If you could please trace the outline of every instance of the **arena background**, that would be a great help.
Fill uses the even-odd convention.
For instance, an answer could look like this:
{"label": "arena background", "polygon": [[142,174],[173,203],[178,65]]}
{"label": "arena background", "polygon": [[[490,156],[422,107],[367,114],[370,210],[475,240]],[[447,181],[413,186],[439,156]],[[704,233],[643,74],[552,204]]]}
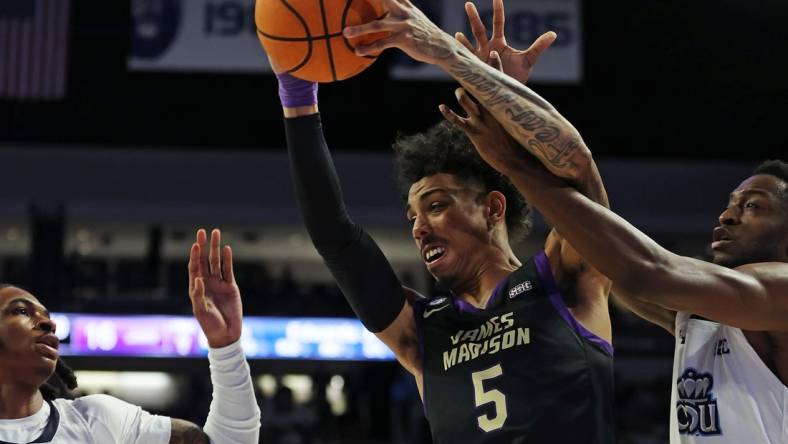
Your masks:
{"label": "arena background", "polygon": [[[135,7],[183,8],[180,1],[10,0],[0,6],[0,256],[0,280],[31,288],[51,310],[63,313],[111,315],[148,314],[189,315],[184,262],[195,227],[221,227],[237,253],[237,271],[248,316],[331,318],[338,322],[353,316],[306,237],[293,197],[284,150],[284,133],[274,76],[254,69],[190,68],[159,70],[131,65],[130,53],[141,50],[135,36]],[[595,154],[615,210],[673,251],[704,258],[716,219],[730,191],[760,160],[786,156],[784,129],[788,29],[782,23],[788,12],[785,2],[614,2],[570,0],[508,0],[507,6],[526,15],[510,20],[507,32],[525,38],[546,29],[551,10],[570,12],[577,24],[556,43],[573,48],[576,58],[559,58],[555,70],[575,60],[578,75],[574,80],[542,78],[529,85],[558,108],[579,130]],[[371,229],[403,279],[429,295],[432,287],[412,244],[395,187],[390,145],[396,134],[420,131],[439,120],[438,103],[454,104],[452,81],[418,80],[396,73],[406,60],[391,50],[363,74],[344,82],[320,87],[320,103],[326,134],[336,159],[351,213]],[[267,443],[429,443],[415,384],[395,363],[368,355],[345,361],[330,352],[305,357],[284,348],[280,356],[252,360],[263,416],[263,437]],[[95,345],[90,352],[68,358],[79,373],[83,393],[109,392],[159,412],[203,423],[210,397],[205,359],[158,352],[160,357],[128,357],[106,344]],[[614,308],[619,430],[622,443],[666,443],[672,336]],[[46,9],[57,11],[48,19],[64,33],[52,45],[63,57],[48,61],[48,71],[63,74],[41,89],[20,80],[32,71],[21,69],[23,60],[33,60],[34,27],[26,34],[19,32]],[[204,11],[220,11],[216,22],[202,25],[223,40],[235,37],[236,10],[241,11],[237,33],[251,30],[251,0],[204,0]],[[439,20],[463,5],[457,0],[419,2]],[[517,248],[522,258],[539,248],[547,228],[540,222],[534,235]],[[213,63],[198,46],[189,56],[206,66]],[[159,34],[176,33],[178,23],[164,20]],[[259,46],[245,58],[263,59]]]}

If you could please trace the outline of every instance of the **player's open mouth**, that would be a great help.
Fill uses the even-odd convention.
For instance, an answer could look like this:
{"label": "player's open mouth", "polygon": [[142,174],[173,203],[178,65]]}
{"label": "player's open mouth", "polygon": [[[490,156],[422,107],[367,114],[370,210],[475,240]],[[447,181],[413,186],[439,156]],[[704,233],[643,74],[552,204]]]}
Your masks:
{"label": "player's open mouth", "polygon": [[445,247],[436,246],[434,247],[429,247],[424,249],[423,256],[426,263],[430,264],[435,262],[445,255],[446,249]]}

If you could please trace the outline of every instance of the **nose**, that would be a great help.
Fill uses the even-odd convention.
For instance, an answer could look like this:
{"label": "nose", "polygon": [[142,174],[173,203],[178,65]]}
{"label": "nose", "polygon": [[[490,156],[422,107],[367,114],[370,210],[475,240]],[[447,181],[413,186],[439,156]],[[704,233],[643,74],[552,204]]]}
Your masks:
{"label": "nose", "polygon": [[429,225],[426,220],[427,219],[417,216],[413,222],[412,235],[414,239],[418,241],[422,239],[431,232]]}
{"label": "nose", "polygon": [[41,318],[37,325],[37,328],[48,333],[54,334],[56,331],[56,323],[52,319],[46,318]]}
{"label": "nose", "polygon": [[721,225],[734,225],[739,223],[740,211],[737,205],[730,205],[721,213],[718,219]]}

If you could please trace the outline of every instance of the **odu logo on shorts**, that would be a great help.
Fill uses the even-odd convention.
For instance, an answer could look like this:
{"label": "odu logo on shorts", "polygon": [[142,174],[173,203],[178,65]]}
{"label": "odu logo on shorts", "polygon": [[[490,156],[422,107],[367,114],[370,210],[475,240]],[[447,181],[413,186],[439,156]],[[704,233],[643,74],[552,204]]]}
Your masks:
{"label": "odu logo on shorts", "polygon": [[717,402],[713,395],[712,390],[714,385],[713,376],[709,373],[700,373],[693,368],[687,368],[677,381],[678,400],[676,409],[679,433],[693,435],[717,435],[722,433],[719,422]]}

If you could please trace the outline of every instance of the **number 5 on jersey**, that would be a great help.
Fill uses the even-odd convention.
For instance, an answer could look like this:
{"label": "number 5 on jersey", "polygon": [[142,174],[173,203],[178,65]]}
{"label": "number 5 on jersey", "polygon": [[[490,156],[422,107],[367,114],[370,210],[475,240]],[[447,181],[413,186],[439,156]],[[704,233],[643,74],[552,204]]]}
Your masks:
{"label": "number 5 on jersey", "polygon": [[497,389],[493,389],[488,391],[484,391],[483,381],[495,378],[503,374],[500,363],[494,366],[482,371],[475,372],[471,374],[474,388],[475,400],[475,404],[477,408],[485,404],[494,403],[495,415],[491,418],[489,414],[482,415],[477,417],[479,427],[486,432],[490,432],[502,428],[508,416],[505,395]]}

